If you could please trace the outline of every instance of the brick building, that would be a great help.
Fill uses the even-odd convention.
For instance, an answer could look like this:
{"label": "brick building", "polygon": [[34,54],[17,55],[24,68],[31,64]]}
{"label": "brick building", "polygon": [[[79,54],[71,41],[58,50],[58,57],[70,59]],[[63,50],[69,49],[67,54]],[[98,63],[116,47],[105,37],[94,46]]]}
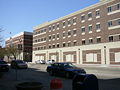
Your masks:
{"label": "brick building", "polygon": [[16,34],[16,35],[9,38],[5,40],[5,47],[17,47],[18,49],[19,51],[20,49],[20,53],[17,57],[17,59],[28,61],[32,61],[32,45],[33,41],[32,43],[33,37],[33,33],[29,32],[22,32],[18,34]]}
{"label": "brick building", "polygon": [[37,26],[33,27],[33,62],[35,62],[35,60],[44,59],[44,60],[53,59],[60,62],[74,62],[78,64],[93,64],[108,65],[113,64],[120,65],[120,15],[120,0],[100,0],[99,2],[91,6],[87,7],[83,9],[57,19],[52,21],[41,24]]}

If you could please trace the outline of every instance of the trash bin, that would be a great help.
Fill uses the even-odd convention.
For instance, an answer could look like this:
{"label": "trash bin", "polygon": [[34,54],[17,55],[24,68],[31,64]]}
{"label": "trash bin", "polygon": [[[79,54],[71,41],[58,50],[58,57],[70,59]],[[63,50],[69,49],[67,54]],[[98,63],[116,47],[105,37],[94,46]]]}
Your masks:
{"label": "trash bin", "polygon": [[16,85],[17,90],[42,90],[43,86],[42,83],[38,82],[23,82]]}
{"label": "trash bin", "polygon": [[72,90],[99,90],[98,85],[98,80],[96,76],[92,74],[78,74],[73,78],[72,85]]}

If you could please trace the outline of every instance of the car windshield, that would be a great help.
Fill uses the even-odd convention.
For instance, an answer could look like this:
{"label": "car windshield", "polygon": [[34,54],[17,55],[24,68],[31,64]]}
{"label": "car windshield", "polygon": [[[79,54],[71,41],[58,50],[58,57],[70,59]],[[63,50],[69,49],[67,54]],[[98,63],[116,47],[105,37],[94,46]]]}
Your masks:
{"label": "car windshield", "polygon": [[64,67],[68,68],[72,68],[76,66],[71,63],[66,63],[65,62]]}

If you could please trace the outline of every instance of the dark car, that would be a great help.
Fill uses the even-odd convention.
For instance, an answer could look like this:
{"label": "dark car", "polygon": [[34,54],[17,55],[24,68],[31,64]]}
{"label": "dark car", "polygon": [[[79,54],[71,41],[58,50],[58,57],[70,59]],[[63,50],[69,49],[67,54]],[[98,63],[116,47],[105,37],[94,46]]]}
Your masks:
{"label": "dark car", "polygon": [[21,68],[26,69],[28,68],[28,65],[22,60],[12,60],[11,63],[11,68],[18,69],[23,69]]}
{"label": "dark car", "polygon": [[76,67],[76,66],[71,63],[67,62],[63,63],[65,62],[60,62],[62,63],[54,63],[47,67],[46,71],[51,75],[64,76],[67,78],[73,78],[75,74],[76,75],[78,73],[84,74],[83,73],[85,74],[86,72],[84,69]]}
{"label": "dark car", "polygon": [[2,60],[0,60],[0,72],[5,71],[9,72],[7,71],[9,71],[9,65],[7,64],[8,63]]}

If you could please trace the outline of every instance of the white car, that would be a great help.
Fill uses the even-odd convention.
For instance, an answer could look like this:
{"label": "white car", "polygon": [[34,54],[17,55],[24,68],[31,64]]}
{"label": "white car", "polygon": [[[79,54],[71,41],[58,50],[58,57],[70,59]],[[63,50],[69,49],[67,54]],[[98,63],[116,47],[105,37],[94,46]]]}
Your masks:
{"label": "white car", "polygon": [[55,63],[55,60],[48,60],[47,59],[46,64],[50,64]]}
{"label": "white car", "polygon": [[37,64],[45,64],[46,63],[45,60],[38,60],[34,62]]}

